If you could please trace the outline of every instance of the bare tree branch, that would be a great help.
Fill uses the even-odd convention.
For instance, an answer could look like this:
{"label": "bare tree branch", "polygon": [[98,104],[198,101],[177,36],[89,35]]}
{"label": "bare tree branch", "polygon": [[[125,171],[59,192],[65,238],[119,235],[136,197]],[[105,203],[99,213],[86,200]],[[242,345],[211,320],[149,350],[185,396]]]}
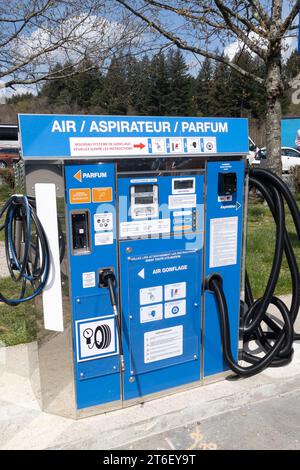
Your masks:
{"label": "bare tree branch", "polygon": [[265,28],[267,28],[270,23],[271,19],[270,17],[265,10],[259,0],[249,0],[250,7],[251,5],[253,9],[253,13],[257,13],[258,17],[259,16],[263,23]]}
{"label": "bare tree branch", "polygon": [[287,30],[291,28],[293,22],[299,12],[300,8],[300,0],[297,0],[294,5],[289,14],[283,22],[281,27],[280,30],[279,34],[283,35]]}
{"label": "bare tree branch", "polygon": [[237,37],[247,46],[254,52],[263,59],[266,59],[266,54],[263,48],[257,44],[252,40],[249,39],[248,35],[244,33],[242,29],[236,26],[231,20],[230,15],[234,18],[236,16],[233,11],[229,8],[220,0],[214,0],[219,9],[229,29],[234,32]]}
{"label": "bare tree branch", "polygon": [[105,60],[125,48],[129,48],[142,34],[144,27],[138,26],[121,12],[116,12],[116,6],[107,0],[27,0],[23,2],[16,0],[10,0],[10,9],[7,8],[7,0],[0,0],[0,76],[2,87],[8,87],[18,84],[32,84],[52,77],[51,70],[57,62],[63,63],[69,59],[75,64],[84,64],[86,59],[90,58],[98,64],[104,64]]}
{"label": "bare tree branch", "polygon": [[255,75],[250,72],[243,69],[233,62],[224,56],[189,44],[185,41],[170,32],[157,23],[155,23],[141,12],[136,10],[129,5],[125,0],[115,0],[121,4],[129,11],[134,14],[163,36],[174,44],[180,49],[190,51],[194,53],[198,54],[204,57],[215,60],[219,62],[223,63],[237,71],[242,75],[250,78],[254,80],[261,85],[264,83],[263,79]]}

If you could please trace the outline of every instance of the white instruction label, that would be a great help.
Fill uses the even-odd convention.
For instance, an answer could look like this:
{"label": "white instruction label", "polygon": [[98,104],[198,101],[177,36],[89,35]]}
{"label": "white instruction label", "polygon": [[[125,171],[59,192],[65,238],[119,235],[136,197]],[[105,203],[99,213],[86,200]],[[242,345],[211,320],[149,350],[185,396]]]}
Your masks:
{"label": "white instruction label", "polygon": [[237,263],[237,253],[238,231],[238,216],[234,217],[229,217],[210,219],[210,260],[209,264],[210,268],[223,266],[234,265]]}
{"label": "white instruction label", "polygon": [[83,288],[88,288],[95,287],[96,284],[95,279],[95,272],[84,272],[86,273],[82,273],[82,280]]}
{"label": "white instruction label", "polygon": [[120,225],[120,237],[127,237],[147,235],[149,234],[152,235],[164,233],[170,233],[170,219],[152,219],[154,220],[149,220],[126,222],[122,222]]}
{"label": "white instruction label", "polygon": [[140,305],[150,304],[162,302],[162,294],[163,290],[162,286],[155,286],[153,287],[152,287],[140,289]]}
{"label": "white instruction label", "polygon": [[182,209],[187,208],[196,207],[196,194],[188,194],[184,195],[169,195],[169,199],[168,206],[169,204],[169,209]]}
{"label": "white instruction label", "polygon": [[152,331],[144,333],[144,362],[149,363],[166,359],[178,356],[183,354],[183,326],[179,324],[179,326]]}
{"label": "white instruction label", "polygon": [[163,311],[162,304],[156,304],[158,305],[153,305],[141,307],[140,310],[140,323],[144,323],[152,321],[161,320],[163,317]]}
{"label": "white instruction label", "polygon": [[96,233],[94,238],[95,244],[96,246],[101,245],[106,245],[113,244],[113,232],[106,232],[104,233]]}
{"label": "white instruction label", "polygon": [[109,231],[113,230],[113,214],[111,213],[97,213],[95,214],[94,215],[94,228],[96,232],[101,231],[105,231],[105,230]]}
{"label": "white instruction label", "polygon": [[186,301],[184,298],[183,300],[179,300],[165,303],[165,318],[171,318],[179,316],[182,316],[186,314]]}
{"label": "white instruction label", "polygon": [[180,282],[182,283],[177,283],[165,285],[164,290],[164,297],[166,301],[178,299],[186,297],[186,282]]}

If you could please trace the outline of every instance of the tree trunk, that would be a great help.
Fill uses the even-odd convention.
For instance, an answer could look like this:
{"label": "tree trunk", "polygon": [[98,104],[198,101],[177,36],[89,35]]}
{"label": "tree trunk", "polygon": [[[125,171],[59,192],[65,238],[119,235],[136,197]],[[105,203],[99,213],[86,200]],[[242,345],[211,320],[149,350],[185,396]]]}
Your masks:
{"label": "tree trunk", "polygon": [[281,101],[283,94],[283,88],[281,76],[281,60],[280,53],[275,57],[269,58],[266,65],[267,69],[266,83],[267,101],[266,126],[266,136],[267,156],[266,167],[281,177],[282,174],[281,149],[281,120],[282,114]]}

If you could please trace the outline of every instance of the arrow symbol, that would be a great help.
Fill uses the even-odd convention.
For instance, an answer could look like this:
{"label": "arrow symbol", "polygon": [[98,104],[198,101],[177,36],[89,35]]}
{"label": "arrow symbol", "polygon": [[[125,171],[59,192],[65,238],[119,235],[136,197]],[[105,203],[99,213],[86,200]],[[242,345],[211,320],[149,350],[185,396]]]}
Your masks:
{"label": "arrow symbol", "polygon": [[82,171],[80,170],[78,171],[73,175],[75,179],[76,179],[80,182],[82,182]]}
{"label": "arrow symbol", "polygon": [[140,144],[134,144],[133,146],[134,148],[138,148],[142,150],[145,146],[143,143],[138,143]]}
{"label": "arrow symbol", "polygon": [[238,202],[236,202],[236,210],[238,210],[241,206],[242,205]]}
{"label": "arrow symbol", "polygon": [[145,279],[145,269],[143,268],[139,273],[138,271],[138,276],[142,278],[143,279]]}

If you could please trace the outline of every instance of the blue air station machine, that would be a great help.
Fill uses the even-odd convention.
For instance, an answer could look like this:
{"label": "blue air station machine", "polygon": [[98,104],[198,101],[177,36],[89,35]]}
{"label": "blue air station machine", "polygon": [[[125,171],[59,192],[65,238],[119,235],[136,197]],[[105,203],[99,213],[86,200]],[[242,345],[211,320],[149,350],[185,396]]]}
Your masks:
{"label": "blue air station machine", "polygon": [[[1,210],[9,271],[19,288],[19,294],[10,299],[2,291],[0,300],[14,306],[26,301],[28,321],[37,325],[40,392],[43,410],[74,418],[121,408],[159,396],[177,392],[233,373],[239,376],[250,376],[269,366],[283,365],[291,361],[293,341],[297,339],[293,326],[299,307],[299,271],[289,237],[284,225],[284,200],[292,214],[299,235],[299,209],[289,190],[278,177],[263,169],[247,170],[246,159],[248,148],[248,127],[246,119],[102,116],[19,115],[19,124],[25,185],[22,192],[11,197]],[[248,186],[255,188],[267,202],[273,215],[276,227],[275,256],[264,295],[254,301],[248,278],[244,276],[246,192]],[[274,294],[284,251],[292,274],[293,298],[291,307],[287,308]],[[246,348],[252,340],[259,342],[263,355],[256,356]],[[271,302],[277,307],[279,322],[266,312]]]}

